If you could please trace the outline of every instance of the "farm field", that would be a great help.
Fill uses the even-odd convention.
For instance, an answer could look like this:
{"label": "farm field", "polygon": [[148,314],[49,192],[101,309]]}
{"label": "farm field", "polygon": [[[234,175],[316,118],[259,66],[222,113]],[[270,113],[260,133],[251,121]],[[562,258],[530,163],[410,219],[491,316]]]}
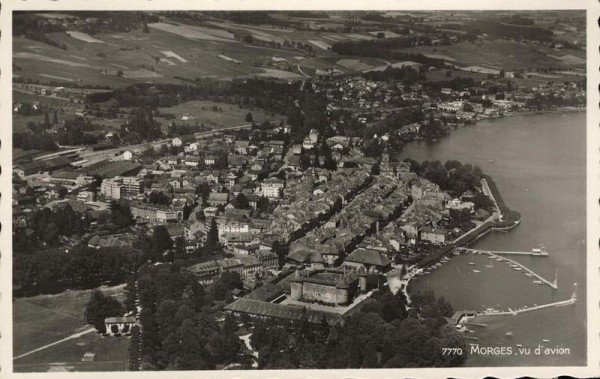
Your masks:
{"label": "farm field", "polygon": [[[13,347],[15,356],[19,355],[64,338],[88,328],[84,318],[84,309],[90,295],[90,290],[70,290],[58,294],[40,295],[32,297],[15,299],[13,303]],[[115,297],[120,301],[124,300],[124,284],[113,287],[101,287],[102,291]],[[38,352],[30,355],[33,358],[42,352]],[[47,350],[51,350],[60,346],[59,344]]]}
{"label": "farm field", "polygon": [[[169,113],[175,115],[176,119],[172,120],[179,124],[183,124],[194,125],[195,123],[202,124],[206,127],[218,128],[219,127],[229,127],[247,124],[245,118],[248,112],[252,113],[254,122],[259,123],[266,121],[280,120],[284,117],[280,115],[271,115],[259,110],[242,109],[235,105],[224,103],[209,101],[201,101],[200,100],[186,102],[172,107],[164,108],[159,108],[160,113],[165,114]],[[166,132],[166,126],[172,121],[161,118],[157,118],[163,125]],[[222,109],[222,111],[213,111],[213,106]],[[189,120],[182,120],[182,116],[188,116]]]}
{"label": "farm field", "polygon": [[541,66],[555,66],[560,65],[561,61],[548,55],[541,51],[537,47],[525,45],[517,42],[499,40],[487,41],[481,45],[465,42],[458,43],[454,45],[441,47],[421,46],[414,47],[407,49],[402,49],[402,51],[419,53],[431,56],[445,56],[456,60],[458,65],[463,66],[491,65],[502,67],[506,70],[526,69],[530,67]]}
{"label": "farm field", "polygon": [[[135,30],[128,33],[99,33],[92,38],[106,43],[90,42],[61,33],[48,33],[49,38],[61,45],[65,46],[67,50],[19,37],[14,39],[15,63],[20,69],[18,73],[21,77],[45,83],[60,82],[107,86],[117,88],[140,82],[169,83],[181,83],[181,78],[192,79],[202,77],[220,77],[227,78],[244,76],[264,72],[260,69],[253,67],[260,56],[271,57],[275,55],[290,60],[301,54],[295,51],[246,45],[230,38],[224,38],[222,30],[216,29],[209,35],[210,28],[199,29],[194,27],[192,36],[201,35],[204,39],[196,39],[181,35],[180,29],[176,29],[180,34],[150,27],[150,34]],[[56,77],[49,77],[48,73],[59,71],[66,64],[70,64],[69,70]],[[225,60],[218,56],[226,56],[232,59]],[[117,75],[120,70],[124,75]]]}

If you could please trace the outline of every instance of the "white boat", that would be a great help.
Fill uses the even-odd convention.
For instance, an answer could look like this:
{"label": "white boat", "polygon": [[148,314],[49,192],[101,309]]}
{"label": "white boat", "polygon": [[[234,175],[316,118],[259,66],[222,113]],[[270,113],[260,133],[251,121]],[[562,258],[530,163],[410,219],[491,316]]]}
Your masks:
{"label": "white boat", "polygon": [[479,273],[482,271],[476,270],[471,270],[475,273]]}
{"label": "white boat", "polygon": [[540,244],[539,247],[540,248],[534,248],[531,250],[531,254],[535,256],[548,256],[548,254],[545,249],[544,245]]}
{"label": "white boat", "polygon": [[476,265],[476,263],[472,262],[468,262],[469,265]]}
{"label": "white boat", "polygon": [[514,334],[515,333],[511,331],[508,331],[503,335],[508,337],[510,336],[513,336]]}
{"label": "white boat", "polygon": [[525,276],[530,278],[534,276],[530,273],[525,273]]}
{"label": "white boat", "polygon": [[547,339],[543,339],[542,342],[547,343],[550,341]]}
{"label": "white boat", "polygon": [[522,271],[523,269],[519,267],[514,267],[513,269],[516,271]]}
{"label": "white boat", "polygon": [[544,283],[540,280],[536,280],[532,282],[535,284],[542,284]]}
{"label": "white boat", "polygon": [[498,261],[503,261],[503,258],[501,257],[496,257],[495,259]]}

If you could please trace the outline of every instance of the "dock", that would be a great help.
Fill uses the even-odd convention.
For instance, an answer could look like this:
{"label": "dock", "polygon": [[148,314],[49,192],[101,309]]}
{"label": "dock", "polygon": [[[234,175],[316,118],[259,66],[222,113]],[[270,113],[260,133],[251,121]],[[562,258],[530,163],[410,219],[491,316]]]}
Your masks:
{"label": "dock", "polygon": [[576,302],[576,298],[569,298],[571,299],[551,303],[530,307],[525,307],[513,310],[509,308],[510,309],[506,311],[486,312],[481,312],[476,315],[480,316],[495,316],[512,315],[516,315],[522,313],[534,311],[547,308],[563,306],[574,304]]}
{"label": "dock", "polygon": [[476,249],[466,248],[462,248],[462,251],[463,250],[476,253],[489,253],[497,255],[526,255],[540,257],[548,257],[549,255],[547,252],[543,251],[539,253],[531,251],[495,251]]}
{"label": "dock", "polygon": [[[541,281],[555,290],[558,289],[557,282],[557,274],[553,282],[551,282],[533,271],[522,264],[511,259],[506,257],[502,257],[503,260],[519,267],[526,273],[530,274],[535,278]],[[490,251],[461,248],[463,250],[471,252],[481,254],[486,254],[493,257],[500,257],[494,252]]]}
{"label": "dock", "polygon": [[535,305],[531,307],[522,307],[514,310],[510,308],[506,311],[499,311],[493,310],[489,311],[477,312],[477,316],[493,316],[516,315],[522,313],[534,311],[548,308],[564,306],[575,304],[577,299],[577,283],[573,284],[574,289],[571,298],[566,300],[555,302],[539,305]]}

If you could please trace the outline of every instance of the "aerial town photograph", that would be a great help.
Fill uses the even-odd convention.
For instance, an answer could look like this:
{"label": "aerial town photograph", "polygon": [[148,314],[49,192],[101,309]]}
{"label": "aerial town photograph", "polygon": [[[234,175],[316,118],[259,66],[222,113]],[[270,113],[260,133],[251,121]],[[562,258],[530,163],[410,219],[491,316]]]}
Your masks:
{"label": "aerial town photograph", "polygon": [[441,367],[587,366],[588,362],[586,279],[586,10],[511,11],[380,11],[15,11],[12,18],[12,126],[12,231],[12,272],[12,318],[13,372],[436,368]]}

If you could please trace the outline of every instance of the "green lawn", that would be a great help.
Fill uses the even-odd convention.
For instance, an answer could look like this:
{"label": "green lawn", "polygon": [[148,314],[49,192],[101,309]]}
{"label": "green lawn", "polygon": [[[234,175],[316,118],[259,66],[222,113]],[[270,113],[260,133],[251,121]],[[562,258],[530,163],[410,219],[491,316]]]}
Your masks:
{"label": "green lawn", "polygon": [[[18,298],[13,301],[13,342],[14,356],[19,355],[45,345],[64,338],[87,328],[84,318],[84,309],[90,295],[90,290],[79,290],[75,291],[66,291],[62,293],[53,295],[42,295],[26,298]],[[109,288],[102,288],[103,292],[110,294],[122,301],[124,298],[123,285]],[[42,351],[22,359],[37,357]],[[48,349],[50,351],[60,346],[60,344]]]}
{"label": "green lawn", "polygon": [[[131,339],[126,337],[115,337],[111,336],[103,337],[94,332],[85,335],[77,339],[69,340],[32,354],[14,361],[15,372],[42,372],[59,370],[74,371],[122,371],[128,369],[128,351]],[[93,362],[82,362],[83,355],[89,352],[94,353],[95,355]]]}
{"label": "green lawn", "polygon": [[[247,124],[245,118],[248,112],[252,113],[253,121],[259,123],[268,120],[280,120],[284,117],[276,114],[274,115],[268,114],[260,110],[241,109],[236,105],[211,101],[189,101],[172,107],[164,108],[159,108],[159,112],[174,114],[176,117],[175,124],[182,124],[195,125],[195,123],[202,124],[206,127],[229,127]],[[185,115],[192,116],[192,119],[185,121],[180,118]],[[169,125],[170,121],[165,120],[162,124]],[[223,111],[213,111],[214,106]]]}

